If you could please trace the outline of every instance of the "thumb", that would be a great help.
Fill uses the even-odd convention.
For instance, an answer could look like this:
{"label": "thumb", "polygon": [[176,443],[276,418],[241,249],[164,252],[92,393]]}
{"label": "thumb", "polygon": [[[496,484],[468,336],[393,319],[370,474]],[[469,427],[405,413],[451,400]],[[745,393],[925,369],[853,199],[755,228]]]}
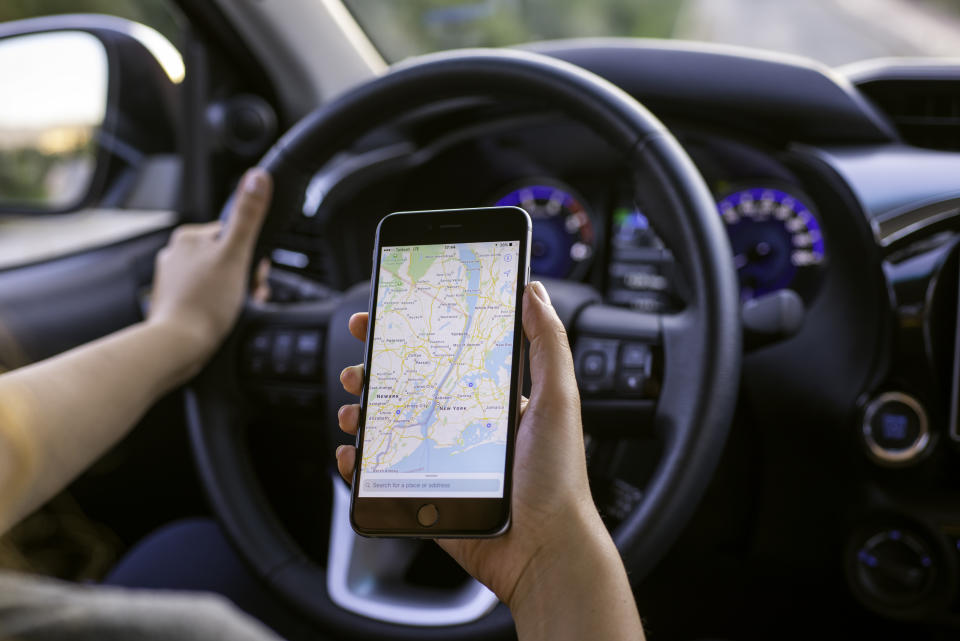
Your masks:
{"label": "thumb", "polygon": [[524,331],[529,341],[530,369],[532,384],[530,399],[530,409],[537,413],[544,413],[550,407],[550,414],[555,410],[572,410],[579,416],[579,396],[569,342],[566,331],[551,303],[543,283],[535,281],[526,286],[523,299],[522,319]]}

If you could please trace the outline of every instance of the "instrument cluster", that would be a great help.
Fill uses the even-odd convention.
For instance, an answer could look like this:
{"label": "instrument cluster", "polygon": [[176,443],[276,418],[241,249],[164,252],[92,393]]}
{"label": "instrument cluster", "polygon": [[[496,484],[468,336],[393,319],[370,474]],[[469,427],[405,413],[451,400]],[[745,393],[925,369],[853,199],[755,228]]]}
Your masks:
{"label": "instrument cluster", "polygon": [[[506,186],[492,202],[497,205],[517,206],[526,210],[534,221],[530,271],[541,277],[582,280],[601,254],[609,257],[604,279],[607,302],[650,312],[669,312],[679,304],[672,286],[673,257],[643,211],[627,198],[614,204],[608,216],[599,216],[574,188],[556,179],[536,177]],[[817,213],[810,198],[794,185],[757,180],[715,190],[718,216],[722,218],[729,238],[739,281],[741,301],[745,302],[789,289],[808,302],[816,295],[827,260],[827,250]],[[602,237],[610,238],[606,251],[599,245]]]}

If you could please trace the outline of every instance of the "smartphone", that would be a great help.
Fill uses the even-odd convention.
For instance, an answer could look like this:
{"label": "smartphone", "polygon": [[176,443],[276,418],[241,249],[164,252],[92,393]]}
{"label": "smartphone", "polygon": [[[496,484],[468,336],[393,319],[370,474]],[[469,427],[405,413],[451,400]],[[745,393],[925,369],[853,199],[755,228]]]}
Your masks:
{"label": "smartphone", "polygon": [[509,529],[512,468],[523,368],[522,294],[529,277],[530,217],[519,207],[487,208],[393,213],[383,219],[377,229],[357,441],[357,463],[353,479],[351,523],[356,532],[365,536],[416,537],[491,537]]}

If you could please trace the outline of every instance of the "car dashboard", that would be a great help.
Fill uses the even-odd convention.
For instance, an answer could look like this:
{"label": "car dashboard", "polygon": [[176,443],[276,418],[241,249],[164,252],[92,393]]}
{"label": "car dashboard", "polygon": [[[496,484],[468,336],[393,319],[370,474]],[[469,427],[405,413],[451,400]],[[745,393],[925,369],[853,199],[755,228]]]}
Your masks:
{"label": "car dashboard", "polygon": [[[640,590],[660,626],[697,633],[699,628],[676,603],[701,602],[703,617],[732,623],[739,616],[772,624],[802,605],[819,607],[817,618],[837,616],[858,633],[893,634],[901,625],[960,626],[960,449],[960,344],[957,340],[960,257],[960,118],[959,66],[877,62],[835,72],[804,61],[689,45],[613,41],[538,45],[540,51],[589,68],[632,94],[661,118],[687,151],[710,189],[726,229],[740,284],[746,351],[736,421],[716,479],[681,541]],[[684,273],[647,212],[664,207],[645,192],[642,180],[616,151],[582,125],[541,105],[505,105],[479,98],[425,108],[369,135],[312,177],[300,213],[276,236],[272,258],[277,271],[293,277],[276,295],[288,299],[324,295],[325,287],[341,291],[369,280],[376,224],[391,211],[514,205],[533,217],[532,273],[540,279],[588,284],[613,306],[669,314],[683,308]],[[641,500],[658,445],[648,433],[615,444],[605,426],[585,421],[595,496],[610,525],[625,505]],[[606,388],[588,387],[583,395],[628,396],[640,393],[618,380]],[[699,579],[692,584],[675,579],[695,572]],[[575,365],[581,378],[591,364],[582,360]]]}
{"label": "car dashboard", "polygon": [[[604,292],[607,303],[658,313],[675,310],[679,303],[673,293],[672,255],[644,212],[642,193],[619,157],[580,125],[545,115],[536,122],[520,118],[491,123],[469,140],[443,141],[414,172],[404,167],[402,184],[389,185],[397,176],[390,176],[377,183],[376,195],[387,207],[442,208],[513,206],[523,207],[535,221],[531,260],[532,273],[538,277],[590,283]],[[746,143],[713,133],[681,128],[673,129],[707,181],[729,233],[744,302],[786,289],[796,291],[805,302],[814,299],[828,258],[816,203],[782,154],[761,144]],[[332,270],[341,287],[358,278],[369,278],[370,231],[383,215],[383,204],[357,201],[371,196],[350,192],[350,206],[324,211],[327,225],[336,220],[336,234],[351,240],[354,257],[331,261],[315,247],[293,239],[310,224],[302,222],[272,258],[280,268],[324,279]],[[367,166],[352,173],[349,179],[363,181],[364,172],[378,173],[386,170],[378,149]],[[358,216],[358,208],[375,212],[368,216]],[[324,234],[331,248],[339,244]],[[392,152],[407,153],[402,144]]]}

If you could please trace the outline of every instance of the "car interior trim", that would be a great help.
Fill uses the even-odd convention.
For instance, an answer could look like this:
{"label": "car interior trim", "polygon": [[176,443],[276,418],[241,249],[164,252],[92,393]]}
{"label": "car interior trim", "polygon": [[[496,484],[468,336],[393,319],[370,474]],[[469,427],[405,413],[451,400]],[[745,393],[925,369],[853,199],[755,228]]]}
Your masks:
{"label": "car interior trim", "polygon": [[[337,0],[319,0],[315,2],[286,2],[283,11],[276,11],[273,3],[237,2],[230,0],[215,0],[218,6],[262,62],[275,87],[288,115],[294,118],[299,118],[348,88],[381,74],[386,68],[385,62],[345,7]],[[337,64],[305,64],[306,60],[325,59],[337,60]]]}
{"label": "car interior trim", "polygon": [[[937,200],[953,197],[957,194],[960,171],[960,153],[918,148],[898,144],[882,145],[831,147],[816,147],[805,145],[795,145],[800,150],[804,150],[818,157],[834,169],[854,192],[867,218],[880,220],[888,216]],[[905,166],[911,168],[910,172],[904,171]]]}
{"label": "car interior trim", "polygon": [[[952,365],[952,376],[950,382],[950,401],[949,434],[952,441],[956,442],[960,442],[960,291],[958,291],[958,295],[956,313],[954,320],[956,327],[954,338],[954,349]],[[960,278],[958,280],[958,290],[960,290]]]}
{"label": "car interior trim", "polygon": [[878,235],[879,244],[885,248],[891,249],[924,233],[931,233],[951,224],[960,216],[960,197],[937,201],[931,204],[888,215],[876,220],[875,230]]}

